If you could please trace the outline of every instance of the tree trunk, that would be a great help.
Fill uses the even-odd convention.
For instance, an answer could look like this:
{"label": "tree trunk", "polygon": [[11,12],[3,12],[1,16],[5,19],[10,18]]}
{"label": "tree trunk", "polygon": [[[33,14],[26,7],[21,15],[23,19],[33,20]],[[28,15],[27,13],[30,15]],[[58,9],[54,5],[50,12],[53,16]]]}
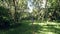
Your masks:
{"label": "tree trunk", "polygon": [[18,22],[17,11],[17,4],[16,0],[13,0],[14,8],[15,12],[14,13],[14,22],[17,23]]}

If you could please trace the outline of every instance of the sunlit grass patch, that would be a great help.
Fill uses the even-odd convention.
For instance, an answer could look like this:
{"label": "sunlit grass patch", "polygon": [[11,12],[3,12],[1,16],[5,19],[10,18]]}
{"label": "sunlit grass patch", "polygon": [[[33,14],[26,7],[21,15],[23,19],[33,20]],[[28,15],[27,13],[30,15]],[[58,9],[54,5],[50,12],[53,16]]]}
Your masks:
{"label": "sunlit grass patch", "polygon": [[55,32],[45,31],[40,31],[35,34],[57,34]]}
{"label": "sunlit grass patch", "polygon": [[55,34],[57,33],[51,32],[44,32],[44,34]]}

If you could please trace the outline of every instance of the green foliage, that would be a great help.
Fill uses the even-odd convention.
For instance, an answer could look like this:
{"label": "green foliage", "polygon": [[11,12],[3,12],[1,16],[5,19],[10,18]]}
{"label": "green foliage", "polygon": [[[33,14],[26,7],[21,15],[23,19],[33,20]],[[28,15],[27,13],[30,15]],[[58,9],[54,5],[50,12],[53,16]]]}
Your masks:
{"label": "green foliage", "polygon": [[[60,6],[58,6],[58,3],[60,4],[60,2],[57,1],[57,0],[48,0],[45,8],[41,8],[41,6],[39,6],[43,4],[42,0],[33,0],[34,9],[33,9],[33,12],[31,14],[26,11],[29,11],[27,5],[28,3],[27,3],[28,0],[18,0],[18,3],[17,0],[16,0],[13,2],[13,0],[4,0],[4,1],[0,0],[0,27],[1,29],[3,28],[4,29],[6,28],[6,29],[9,28],[9,30],[3,30],[2,31],[0,30],[0,34],[32,34],[33,32],[34,31],[35,34],[60,34],[60,24],[59,23],[60,23]],[[49,21],[55,21],[55,22],[49,22]],[[14,2],[16,2],[16,4]],[[16,21],[18,22],[16,23]],[[49,6],[49,5],[51,5]],[[46,7],[48,7],[46,8]],[[48,21],[46,22],[46,21]],[[56,22],[56,21],[58,21]],[[60,0],[59,1],[60,1]],[[48,3],[49,3],[49,4]],[[15,4],[15,5],[14,5]],[[48,4],[48,5],[47,4]],[[47,19],[47,20],[46,20]],[[15,20],[15,21],[14,20]],[[45,20],[45,21],[44,21]],[[32,22],[33,21],[33,22]],[[59,23],[58,23],[59,22]],[[33,24],[33,25],[32,24]],[[10,27],[10,28],[9,28]]]}
{"label": "green foliage", "polygon": [[8,23],[10,23],[9,14],[9,9],[3,8],[5,7],[0,6],[0,28],[4,28],[2,29],[7,28],[8,28],[10,24]]}
{"label": "green foliage", "polygon": [[1,6],[0,9],[0,16],[9,16],[9,9],[7,9]]}
{"label": "green foliage", "polygon": [[58,5],[58,0],[48,0],[48,1],[50,4],[50,8],[56,8]]}

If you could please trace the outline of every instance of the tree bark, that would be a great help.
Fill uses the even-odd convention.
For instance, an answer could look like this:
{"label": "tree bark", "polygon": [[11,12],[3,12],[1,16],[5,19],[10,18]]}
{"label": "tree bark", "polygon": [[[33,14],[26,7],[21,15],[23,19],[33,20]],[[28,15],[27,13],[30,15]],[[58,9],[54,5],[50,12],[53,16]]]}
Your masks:
{"label": "tree bark", "polygon": [[18,22],[17,11],[17,4],[16,0],[13,0],[14,8],[15,13],[14,14],[14,22],[17,23]]}

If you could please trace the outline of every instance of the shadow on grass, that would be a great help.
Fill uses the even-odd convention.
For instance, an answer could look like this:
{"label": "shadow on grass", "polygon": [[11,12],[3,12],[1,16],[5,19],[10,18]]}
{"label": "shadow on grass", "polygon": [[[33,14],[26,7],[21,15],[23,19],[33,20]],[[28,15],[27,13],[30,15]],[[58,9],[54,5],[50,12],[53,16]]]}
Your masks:
{"label": "shadow on grass", "polygon": [[[32,25],[24,24],[22,24],[22,25],[16,28],[12,28],[6,33],[11,34],[32,34],[33,28],[32,30]],[[41,30],[41,26],[37,25],[34,25],[34,31],[37,32],[39,31],[37,30]]]}
{"label": "shadow on grass", "polygon": [[[33,29],[34,29],[35,32],[39,32],[37,31],[42,29],[42,26],[38,25],[34,25],[34,27],[32,30],[32,25],[30,25],[28,24],[32,22],[30,21],[29,23],[28,21],[26,22],[23,21],[22,23],[13,25],[12,26],[11,25],[9,29],[4,31],[0,31],[0,34],[4,34],[2,33],[7,34],[32,34]],[[23,24],[23,22],[24,22],[24,23]]]}
{"label": "shadow on grass", "polygon": [[57,20],[57,23],[60,23],[60,20]]}

